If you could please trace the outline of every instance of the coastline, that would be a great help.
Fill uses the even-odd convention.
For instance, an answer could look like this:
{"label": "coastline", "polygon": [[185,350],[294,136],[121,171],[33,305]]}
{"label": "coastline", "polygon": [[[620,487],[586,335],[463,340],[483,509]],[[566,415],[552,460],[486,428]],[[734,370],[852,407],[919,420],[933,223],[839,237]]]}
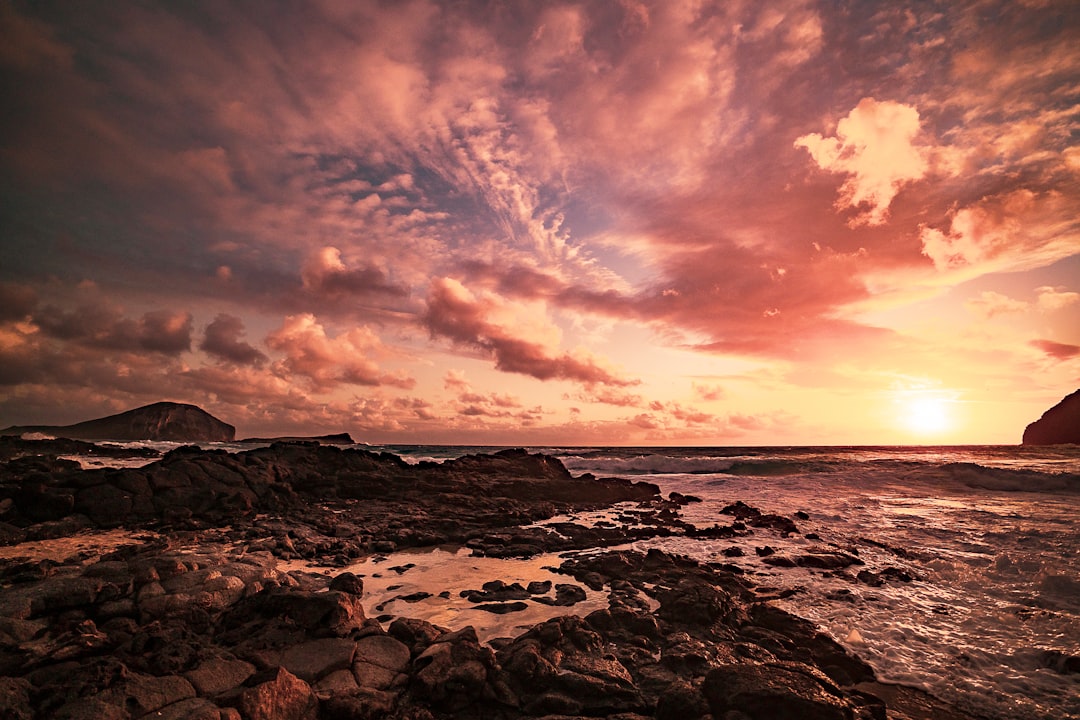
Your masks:
{"label": "coastline", "polygon": [[[158,533],[137,544],[98,552],[82,549],[67,563],[60,558],[0,561],[4,680],[10,704],[59,717],[91,712],[181,717],[269,717],[264,701],[284,702],[300,717],[521,717],[551,715],[679,718],[736,711],[759,718],[762,706],[821,717],[969,717],[915,690],[872,691],[873,671],[811,625],[774,607],[731,567],[713,566],[661,552],[599,551],[640,538],[692,532],[731,536],[752,523],[765,533],[791,532],[784,518],[731,514],[729,524],[697,529],[681,519],[679,510],[694,498],[660,496],[648,485],[571,476],[556,460],[517,451],[465,458],[448,466],[406,465],[384,455],[285,444],[233,456],[184,448],[145,470],[87,471],[43,460],[8,462],[4,484],[34,491],[15,496],[17,513],[36,502],[67,507],[58,489],[76,488],[70,509],[89,507],[78,493],[94,488],[137,488],[139,477],[170,502],[134,525]],[[366,553],[377,553],[404,584],[417,567],[395,561],[403,547],[437,547],[452,539],[493,565],[455,586],[422,589],[430,598],[472,591],[462,602],[489,608],[464,612],[512,618],[520,605],[545,607],[552,614],[522,633],[480,637],[466,625],[442,628],[409,615],[409,601],[376,610],[373,573],[350,572]],[[69,514],[28,524],[22,537],[68,537],[89,527],[134,526],[100,509],[73,522]],[[634,522],[604,528],[561,522],[552,531],[533,524],[560,513],[603,508],[619,502]],[[496,571],[522,557],[548,557],[576,550],[590,552],[559,558],[556,581],[518,582]],[[212,506],[198,492],[177,493],[181,466],[189,479],[201,476],[238,492],[216,492]],[[120,666],[119,677],[102,678],[102,668]],[[65,688],[56,687],[55,673],[63,667]],[[284,569],[300,560],[312,569]],[[227,669],[231,680],[209,682]]]}

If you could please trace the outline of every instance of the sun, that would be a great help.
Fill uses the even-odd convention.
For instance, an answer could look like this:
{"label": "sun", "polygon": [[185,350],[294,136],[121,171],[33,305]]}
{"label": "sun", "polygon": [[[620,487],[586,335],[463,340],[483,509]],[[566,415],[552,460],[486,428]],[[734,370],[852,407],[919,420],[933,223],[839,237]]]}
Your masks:
{"label": "sun", "polygon": [[953,424],[950,401],[941,397],[927,396],[916,396],[904,400],[901,420],[909,431],[922,435],[934,435],[943,433],[951,429]]}

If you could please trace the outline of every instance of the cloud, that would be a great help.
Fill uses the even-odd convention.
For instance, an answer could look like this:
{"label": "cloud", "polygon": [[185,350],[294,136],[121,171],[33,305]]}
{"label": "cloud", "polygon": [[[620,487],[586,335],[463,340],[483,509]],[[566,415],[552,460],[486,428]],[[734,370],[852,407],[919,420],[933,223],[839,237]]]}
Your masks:
{"label": "cloud", "polygon": [[274,364],[275,371],[286,376],[295,375],[307,378],[315,391],[326,392],[342,384],[371,386],[388,385],[409,389],[415,385],[415,381],[403,372],[389,373],[382,371],[369,355],[383,353],[382,341],[368,327],[353,328],[335,337],[327,336],[324,326],[311,314],[286,317],[281,327],[268,335],[266,341],[269,348],[283,352],[286,357]]}
{"label": "cloud", "polygon": [[38,304],[38,298],[36,291],[31,287],[25,285],[8,283],[0,283],[0,322],[15,321],[26,319]]}
{"label": "cloud", "polygon": [[860,211],[852,220],[852,224],[881,225],[887,220],[889,205],[903,185],[923,178],[928,169],[927,148],[914,143],[920,131],[920,117],[915,107],[892,101],[879,101],[867,96],[849,114],[838,122],[835,137],[825,137],[818,133],[804,135],[795,140],[795,147],[805,148],[821,169],[849,176],[840,187],[836,205],[838,210],[849,207]]}
{"label": "cloud", "polygon": [[1061,343],[1044,339],[1031,340],[1029,344],[1038,349],[1047,355],[1057,360],[1067,360],[1080,355],[1080,346]]}
{"label": "cloud", "polygon": [[1059,287],[1042,286],[1036,289],[1037,297],[1037,304],[1040,310],[1047,311],[1052,311],[1061,309],[1073,304],[1080,302],[1080,293],[1065,290],[1065,288]]}
{"label": "cloud", "polygon": [[977,203],[952,210],[948,231],[928,226],[921,227],[922,253],[933,261],[935,268],[941,272],[955,270],[971,275],[993,271],[1030,269],[1046,265],[1075,253],[1077,234],[1071,201],[1058,191],[1037,192],[1026,188],[1019,188],[1005,193],[981,198]]}
{"label": "cloud", "polygon": [[723,399],[725,395],[725,391],[723,387],[719,385],[699,384],[695,382],[691,384],[694,392],[697,397],[702,400],[711,402]]}
{"label": "cloud", "polygon": [[994,291],[984,291],[979,296],[965,301],[965,305],[969,310],[986,318],[991,318],[998,315],[1025,312],[1028,308],[1028,303],[1010,298]]}
{"label": "cloud", "polygon": [[394,296],[406,296],[408,291],[403,287],[388,282],[384,272],[372,266],[349,269],[341,258],[341,252],[338,248],[328,246],[315,251],[304,264],[301,273],[304,288],[310,292],[320,295],[359,295],[382,294]]}
{"label": "cloud", "polygon": [[200,345],[200,349],[222,360],[239,365],[261,365],[268,360],[266,355],[245,341],[241,340],[244,330],[244,325],[242,319],[228,314],[220,314],[205,329],[204,338]]}
{"label": "cloud", "polygon": [[573,355],[566,353],[553,355],[547,351],[546,346],[557,342],[560,334],[557,329],[539,317],[534,309],[508,302],[490,293],[475,295],[453,278],[441,278],[433,282],[428,297],[428,307],[422,321],[433,335],[445,337],[456,343],[474,347],[491,354],[498,370],[526,375],[542,380],[563,379],[589,384],[631,386],[635,381],[621,378],[599,365],[595,359],[584,353]]}
{"label": "cloud", "polygon": [[149,351],[175,357],[191,348],[191,336],[193,328],[193,317],[190,312],[161,310],[145,312],[138,320],[124,317],[117,307],[92,300],[69,312],[52,305],[45,306],[33,315],[33,321],[49,337],[90,347],[129,352]]}

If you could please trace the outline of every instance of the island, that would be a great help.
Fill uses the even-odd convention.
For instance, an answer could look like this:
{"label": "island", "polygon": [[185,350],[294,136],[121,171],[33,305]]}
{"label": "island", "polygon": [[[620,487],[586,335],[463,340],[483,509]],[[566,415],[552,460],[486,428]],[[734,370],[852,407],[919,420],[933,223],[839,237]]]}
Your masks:
{"label": "island", "polygon": [[0,435],[17,435],[35,433],[62,438],[84,440],[140,441],[207,442],[232,442],[235,437],[235,427],[220,420],[195,405],[172,402],[159,402],[109,416],[65,426],[12,426],[0,431]]}

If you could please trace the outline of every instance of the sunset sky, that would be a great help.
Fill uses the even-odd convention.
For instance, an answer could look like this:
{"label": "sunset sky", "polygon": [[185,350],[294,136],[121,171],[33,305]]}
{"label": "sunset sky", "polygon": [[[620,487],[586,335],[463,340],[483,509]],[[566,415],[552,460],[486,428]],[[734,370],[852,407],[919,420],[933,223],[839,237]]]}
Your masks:
{"label": "sunset sky", "polygon": [[0,0],[0,425],[76,422],[164,399],[197,404],[249,435],[349,432],[366,442],[562,445],[642,444],[701,445],[1019,443],[1023,427],[1080,385],[1080,8],[1075,0],[899,2],[839,1],[355,2],[65,2]]}

